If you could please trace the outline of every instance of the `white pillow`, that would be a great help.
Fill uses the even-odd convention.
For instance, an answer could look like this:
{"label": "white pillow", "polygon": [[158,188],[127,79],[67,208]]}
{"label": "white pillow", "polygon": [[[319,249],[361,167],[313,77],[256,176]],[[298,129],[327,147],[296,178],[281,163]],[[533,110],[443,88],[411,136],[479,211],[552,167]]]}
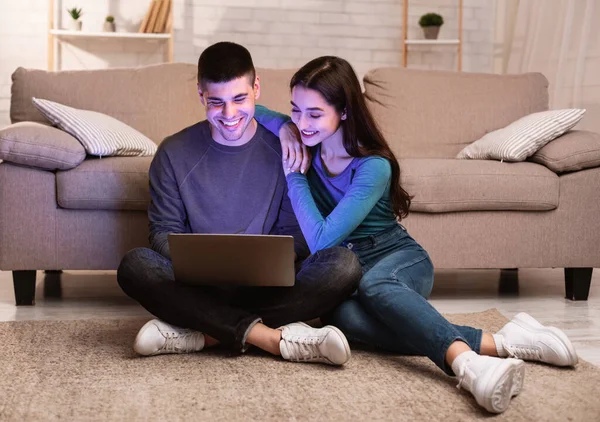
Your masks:
{"label": "white pillow", "polygon": [[153,141],[133,128],[110,116],[98,112],[77,109],[44,99],[32,98],[33,103],[36,107],[51,123],[70,134],[79,140],[88,154],[99,156],[147,156],[152,155],[156,152],[157,146]]}
{"label": "white pillow", "polygon": [[504,161],[523,161],[528,157],[534,154],[549,142],[565,133],[577,124],[585,113],[586,109],[564,109],[560,110],[552,110],[534,113],[526,116],[501,129],[488,133],[478,140],[465,147],[455,158],[461,159],[494,159]]}

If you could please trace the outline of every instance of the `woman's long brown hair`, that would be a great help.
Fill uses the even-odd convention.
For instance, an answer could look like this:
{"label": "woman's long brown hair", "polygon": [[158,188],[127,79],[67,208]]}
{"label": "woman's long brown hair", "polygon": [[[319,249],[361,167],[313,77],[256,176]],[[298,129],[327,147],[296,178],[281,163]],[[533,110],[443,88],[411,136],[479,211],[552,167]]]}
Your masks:
{"label": "woman's long brown hair", "polygon": [[325,99],[331,105],[340,113],[346,113],[347,118],[341,121],[343,132],[343,144],[348,154],[353,157],[378,156],[385,158],[389,161],[392,170],[390,192],[393,211],[400,220],[408,215],[412,197],[400,186],[400,170],[398,162],[394,154],[385,140],[364,100],[359,81],[352,67],[346,60],[333,56],[323,56],[310,61],[295,73],[290,82],[290,90],[298,85],[310,89],[318,91]]}

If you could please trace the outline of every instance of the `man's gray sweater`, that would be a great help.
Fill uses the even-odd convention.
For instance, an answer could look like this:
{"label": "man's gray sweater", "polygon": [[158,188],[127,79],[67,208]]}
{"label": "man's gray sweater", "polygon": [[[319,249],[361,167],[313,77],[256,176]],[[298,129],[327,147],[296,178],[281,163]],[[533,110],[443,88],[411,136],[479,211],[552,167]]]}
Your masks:
{"label": "man's gray sweater", "polygon": [[259,124],[253,139],[241,146],[226,146],[213,141],[208,121],[202,121],[166,138],[159,147],[149,170],[151,202],[148,211],[150,226],[149,238],[152,249],[170,259],[168,233],[273,234],[295,236],[295,250],[299,258],[305,257],[309,254],[307,246],[296,219],[287,194],[287,185],[281,162],[281,147],[278,138]]}

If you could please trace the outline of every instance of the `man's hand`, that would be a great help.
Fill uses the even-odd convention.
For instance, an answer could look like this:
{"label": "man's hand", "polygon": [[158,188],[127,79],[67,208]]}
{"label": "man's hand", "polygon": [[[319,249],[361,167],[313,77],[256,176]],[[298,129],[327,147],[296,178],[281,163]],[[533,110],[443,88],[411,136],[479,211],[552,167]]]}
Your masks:
{"label": "man's hand", "polygon": [[308,149],[301,141],[300,134],[295,124],[291,122],[288,122],[281,127],[279,134],[282,150],[283,169],[286,176],[291,172],[299,172],[306,174],[310,166],[312,158]]}

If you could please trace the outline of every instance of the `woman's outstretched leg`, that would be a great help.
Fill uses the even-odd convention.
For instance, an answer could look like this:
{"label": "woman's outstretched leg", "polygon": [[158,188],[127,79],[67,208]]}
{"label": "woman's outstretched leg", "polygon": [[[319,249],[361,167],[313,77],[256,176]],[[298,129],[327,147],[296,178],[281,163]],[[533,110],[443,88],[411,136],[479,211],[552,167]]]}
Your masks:
{"label": "woman's outstretched leg", "polygon": [[[446,338],[450,338],[448,346],[444,349],[442,343],[446,340],[436,340],[437,335],[429,336],[426,325],[414,330],[405,328],[413,318],[399,319],[389,325],[404,326],[403,330],[395,330],[377,319],[363,308],[357,296],[353,296],[325,318],[325,322],[336,326],[342,330],[349,340],[371,345],[404,355],[414,355],[427,356],[449,375],[456,375],[460,387],[470,391],[478,403],[489,411],[495,413],[503,412],[508,406],[511,398],[520,392],[524,376],[523,361],[516,359],[502,359],[494,357],[482,356],[473,351],[466,339],[461,334],[462,329],[475,347],[479,348],[481,330],[453,325],[440,315],[425,301],[426,306],[422,310],[421,316],[429,314],[425,319],[430,322],[437,320],[434,324],[439,327],[446,325],[448,330]],[[442,330],[438,328],[436,332],[440,334]]]}

